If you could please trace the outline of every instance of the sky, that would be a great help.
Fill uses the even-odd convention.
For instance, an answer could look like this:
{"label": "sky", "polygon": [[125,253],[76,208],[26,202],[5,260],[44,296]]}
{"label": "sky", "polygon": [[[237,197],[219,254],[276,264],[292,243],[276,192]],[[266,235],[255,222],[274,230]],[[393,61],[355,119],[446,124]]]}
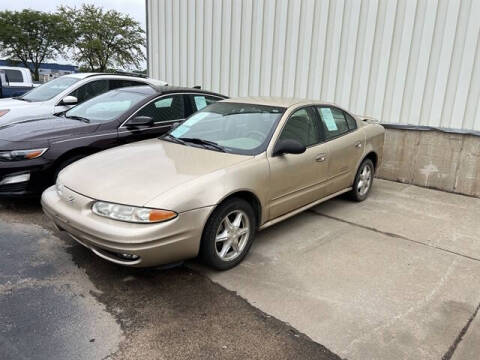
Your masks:
{"label": "sky", "polygon": [[[74,7],[74,6],[78,7],[85,3],[100,6],[107,10],[112,9],[123,13],[128,14],[140,23],[144,30],[146,30],[145,5],[145,0],[12,0],[0,0],[0,10],[21,10],[29,8],[31,9],[45,11],[54,11],[57,7],[61,5]],[[58,62],[64,63],[69,62],[62,59],[57,59]]]}

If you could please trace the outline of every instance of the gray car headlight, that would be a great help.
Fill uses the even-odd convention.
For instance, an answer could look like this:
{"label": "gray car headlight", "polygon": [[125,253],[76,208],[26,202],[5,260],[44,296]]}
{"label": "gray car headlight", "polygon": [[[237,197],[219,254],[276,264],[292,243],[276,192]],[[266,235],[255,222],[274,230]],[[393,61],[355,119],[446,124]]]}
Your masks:
{"label": "gray car headlight", "polygon": [[0,117],[4,116],[6,114],[11,110],[7,109],[2,109],[4,110],[0,110]]}
{"label": "gray car headlight", "polygon": [[28,160],[38,158],[42,156],[48,149],[49,148],[41,148],[39,149],[22,150],[6,151],[0,151],[0,161],[13,161]]}
{"label": "gray car headlight", "polygon": [[158,223],[174,219],[178,214],[172,211],[160,209],[154,209],[109,203],[108,202],[96,201],[92,207],[92,211],[97,215],[109,218],[114,220],[137,223]]}

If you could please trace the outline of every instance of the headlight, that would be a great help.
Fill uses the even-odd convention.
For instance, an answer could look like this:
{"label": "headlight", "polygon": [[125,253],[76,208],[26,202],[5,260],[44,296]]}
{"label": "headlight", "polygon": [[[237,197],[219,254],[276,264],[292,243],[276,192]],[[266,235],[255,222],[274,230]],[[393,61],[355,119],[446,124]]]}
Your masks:
{"label": "headlight", "polygon": [[8,109],[3,109],[5,110],[0,110],[0,117],[6,114],[11,110]]}
{"label": "headlight", "polygon": [[0,151],[0,161],[16,161],[34,159],[42,156],[48,149],[49,148],[44,148],[40,149],[25,150],[5,151]]}
{"label": "headlight", "polygon": [[97,201],[92,205],[92,210],[95,214],[112,219],[121,221],[137,223],[155,223],[167,221],[173,219],[177,216],[177,213],[167,210],[146,208],[129,206]]}

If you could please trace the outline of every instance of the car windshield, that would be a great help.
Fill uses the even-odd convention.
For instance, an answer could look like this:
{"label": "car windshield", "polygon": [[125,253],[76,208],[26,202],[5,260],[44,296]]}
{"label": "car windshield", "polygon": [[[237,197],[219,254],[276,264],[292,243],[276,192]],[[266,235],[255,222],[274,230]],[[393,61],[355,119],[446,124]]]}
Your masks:
{"label": "car windshield", "polygon": [[72,85],[79,81],[80,79],[74,77],[64,76],[53,80],[33,89],[24,95],[20,97],[20,99],[31,102],[35,102],[46,101],[51,99],[59,94]]}
{"label": "car windshield", "polygon": [[218,102],[207,107],[196,113],[190,117],[180,125],[171,131],[168,135],[187,144],[196,144],[215,145],[227,152],[231,153],[249,155],[255,155],[265,151],[276,126],[283,113],[285,112],[285,108],[252,104]]}
{"label": "car windshield", "polygon": [[86,120],[92,122],[103,122],[113,120],[132,108],[141,101],[149,96],[148,95],[131,91],[119,90],[112,90],[91,99],[81,104],[76,106],[65,113],[65,117],[70,118],[77,118]]}

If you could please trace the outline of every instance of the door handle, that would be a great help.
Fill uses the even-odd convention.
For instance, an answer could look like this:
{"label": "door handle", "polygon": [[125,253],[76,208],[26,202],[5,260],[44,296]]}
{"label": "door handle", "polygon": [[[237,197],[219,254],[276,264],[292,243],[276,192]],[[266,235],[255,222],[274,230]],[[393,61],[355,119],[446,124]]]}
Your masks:
{"label": "door handle", "polygon": [[357,148],[361,148],[362,146],[362,142],[357,142],[357,144],[356,142],[354,146]]}
{"label": "door handle", "polygon": [[322,162],[326,160],[327,156],[327,154],[323,153],[322,154],[318,154],[315,159],[316,162]]}

